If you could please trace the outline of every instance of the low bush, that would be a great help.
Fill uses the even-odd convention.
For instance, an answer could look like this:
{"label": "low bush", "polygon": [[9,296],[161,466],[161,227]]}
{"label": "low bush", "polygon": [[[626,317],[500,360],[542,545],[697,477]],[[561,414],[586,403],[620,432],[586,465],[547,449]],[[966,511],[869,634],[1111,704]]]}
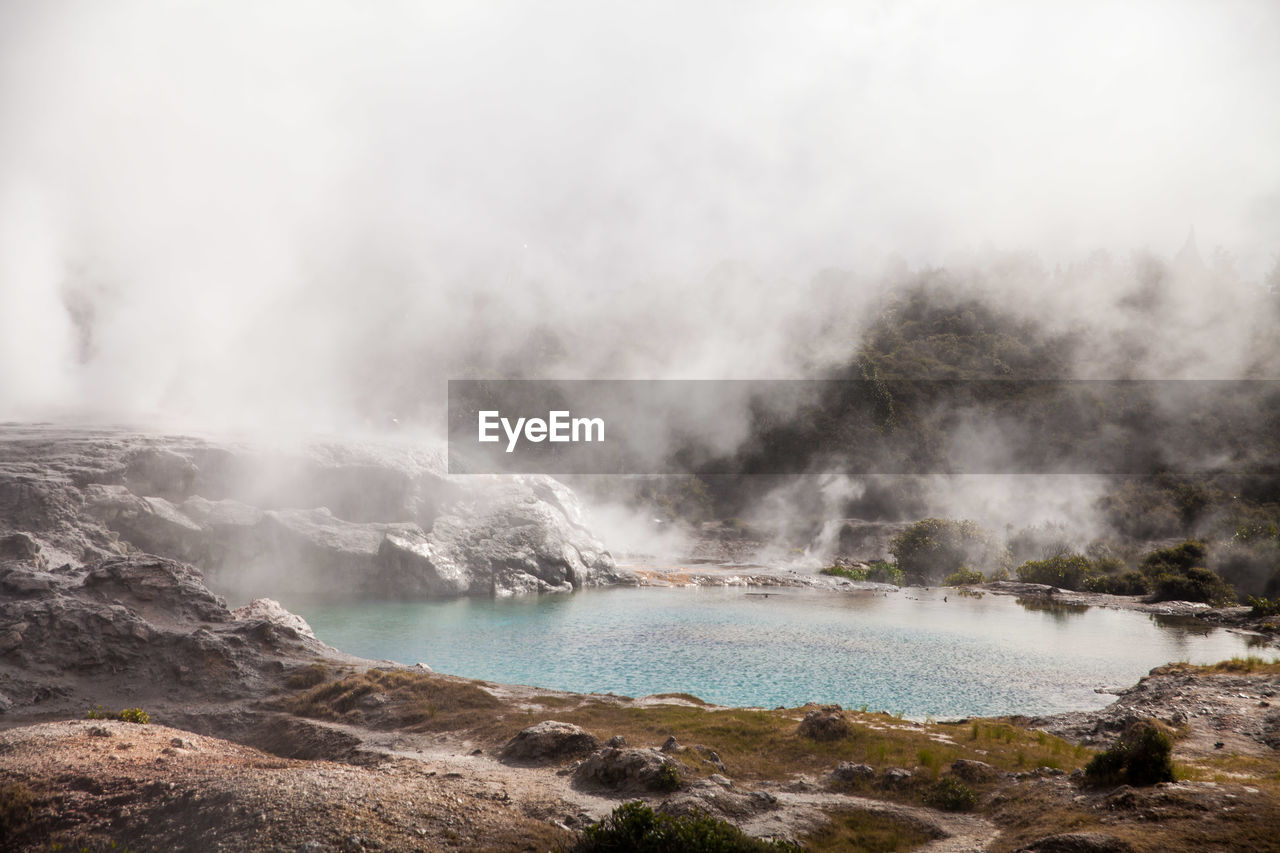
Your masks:
{"label": "low bush", "polygon": [[874,561],[866,573],[866,580],[873,582],[890,584],[901,587],[905,582],[905,573],[894,564],[883,561]]}
{"label": "low bush", "polygon": [[867,581],[867,573],[864,569],[834,565],[829,567],[821,569],[820,573],[824,575],[831,576],[840,577],[856,581]]}
{"label": "low bush", "polygon": [[982,572],[963,567],[947,576],[941,583],[945,586],[961,586],[984,583],[985,578]]}
{"label": "low bush", "polygon": [[959,780],[952,777],[946,777],[938,781],[925,792],[923,800],[926,805],[946,811],[971,811],[977,806],[977,796],[969,786]]}
{"label": "low bush", "polygon": [[1103,593],[1118,595],[1144,595],[1151,592],[1151,581],[1147,576],[1136,570],[1130,570],[1116,574],[1095,575],[1086,579],[1084,583],[1084,589],[1090,592]]}
{"label": "low bush", "polygon": [[901,587],[905,582],[905,576],[902,570],[890,563],[882,561],[875,561],[866,569],[836,565],[821,569],[820,573],[825,575],[845,578],[849,580],[891,584]]}
{"label": "low bush", "polygon": [[1273,616],[1280,615],[1280,599],[1257,598],[1253,596],[1249,596],[1247,602],[1251,608],[1251,616],[1260,617]]}
{"label": "low bush", "polygon": [[1200,540],[1187,540],[1176,546],[1154,550],[1145,556],[1140,567],[1143,573],[1149,577],[1156,578],[1163,574],[1180,574],[1194,567],[1206,565],[1208,560],[1208,548],[1206,543]]}
{"label": "low bush", "polygon": [[1174,781],[1174,772],[1171,758],[1172,742],[1168,734],[1151,721],[1138,721],[1131,725],[1116,743],[1109,749],[1095,756],[1085,768],[1086,781],[1099,785],[1122,784],[1141,786]]}
{"label": "low bush", "polygon": [[1042,560],[1028,560],[1017,568],[1017,576],[1022,582],[1044,584],[1071,590],[1082,589],[1086,579],[1092,574],[1093,566],[1088,558],[1079,554],[1062,554]]}
{"label": "low bush", "polygon": [[658,790],[669,793],[678,790],[682,785],[682,780],[678,768],[672,763],[665,762],[658,768],[656,780]]}
{"label": "low bush", "polygon": [[577,843],[569,849],[573,853],[762,853],[766,851],[785,851],[798,853],[802,849],[784,841],[768,841],[751,837],[729,823],[704,815],[677,817],[656,812],[646,804],[637,801],[623,804],[598,823],[585,829]]}
{"label": "low bush", "polygon": [[144,725],[150,724],[150,715],[140,707],[125,709],[118,711],[104,711],[103,706],[99,705],[86,713],[85,719],[98,720],[117,720]]}
{"label": "low bush", "polygon": [[927,518],[909,526],[891,540],[889,550],[896,560],[897,566],[911,582],[930,584],[966,566],[975,566],[982,571],[990,571],[1008,563],[1008,550],[997,543],[989,531],[971,521],[959,521],[936,518]]}
{"label": "low bush", "polygon": [[0,842],[12,840],[29,827],[34,814],[34,798],[30,790],[21,783],[14,782],[0,784]]}

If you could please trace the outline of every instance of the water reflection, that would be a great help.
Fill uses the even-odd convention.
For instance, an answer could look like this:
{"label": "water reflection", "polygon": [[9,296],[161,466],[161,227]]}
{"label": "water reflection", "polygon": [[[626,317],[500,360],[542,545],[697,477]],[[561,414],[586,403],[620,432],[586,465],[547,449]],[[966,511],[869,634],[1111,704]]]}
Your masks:
{"label": "water reflection", "polygon": [[1180,632],[1197,636],[1208,636],[1218,629],[1216,627],[1192,616],[1150,613],[1149,617],[1152,622],[1162,628],[1176,629]]}
{"label": "water reflection", "polygon": [[1073,617],[1081,616],[1091,608],[1087,605],[1063,602],[1051,598],[1035,597],[1018,597],[1014,600],[1025,610],[1032,612],[1047,613],[1056,623],[1065,623]]}

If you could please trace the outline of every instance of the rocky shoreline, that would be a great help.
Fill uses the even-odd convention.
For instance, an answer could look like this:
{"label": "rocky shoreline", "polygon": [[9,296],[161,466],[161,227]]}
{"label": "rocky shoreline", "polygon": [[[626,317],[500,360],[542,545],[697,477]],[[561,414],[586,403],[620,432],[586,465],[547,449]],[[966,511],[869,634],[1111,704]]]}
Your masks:
{"label": "rocky shoreline", "polygon": [[[990,594],[1012,596],[1043,607],[1080,608],[1095,607],[1133,611],[1171,620],[1194,620],[1225,629],[1247,634],[1255,638],[1259,649],[1280,645],[1280,622],[1273,617],[1254,616],[1248,606],[1214,607],[1203,603],[1180,601],[1151,602],[1146,596],[1118,595],[1067,590],[1043,584],[1008,581],[996,581],[955,587],[967,594]],[[665,565],[639,561],[622,561],[619,565],[634,576],[638,585],[650,587],[733,587],[809,589],[833,591],[876,591],[888,593],[910,591],[913,587],[898,587],[891,584],[856,581],[820,574],[811,567],[799,569],[754,563]]]}

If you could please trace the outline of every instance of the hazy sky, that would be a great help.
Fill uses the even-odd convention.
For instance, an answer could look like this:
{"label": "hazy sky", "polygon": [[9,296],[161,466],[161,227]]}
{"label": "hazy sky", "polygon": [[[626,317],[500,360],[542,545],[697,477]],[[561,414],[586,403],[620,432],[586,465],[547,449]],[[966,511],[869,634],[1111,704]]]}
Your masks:
{"label": "hazy sky", "polygon": [[[0,7],[0,416],[79,406],[138,411],[260,405],[295,388],[299,399],[323,397],[324,378],[374,344],[392,353],[428,338],[454,348],[478,334],[460,312],[476,287],[507,295],[489,310],[553,323],[586,294],[614,294],[625,305],[642,281],[696,282],[726,259],[773,277],[804,280],[822,267],[857,267],[893,251],[918,265],[984,246],[1036,252],[1050,264],[1101,248],[1173,253],[1193,224],[1205,250],[1222,244],[1247,278],[1261,278],[1280,251],[1280,5],[1273,2],[897,2],[826,5],[769,3],[465,3],[5,2]],[[542,281],[542,303],[523,295],[528,280]]]}

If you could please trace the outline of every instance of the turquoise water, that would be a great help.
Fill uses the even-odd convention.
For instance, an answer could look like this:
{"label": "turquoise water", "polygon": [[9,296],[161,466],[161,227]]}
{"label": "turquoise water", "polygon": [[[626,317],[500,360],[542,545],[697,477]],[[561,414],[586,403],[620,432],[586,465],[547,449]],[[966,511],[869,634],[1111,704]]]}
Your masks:
{"label": "turquoise water", "polygon": [[535,597],[295,606],[324,642],[361,657],[428,664],[437,671],[500,682],[635,696],[664,692],[688,692],[718,704],[770,707],[820,701],[922,717],[1047,713],[1102,707],[1114,698],[1094,692],[1099,687],[1129,686],[1153,667],[1171,661],[1212,662],[1248,652],[1244,636],[1198,626],[1160,624],[1146,614],[1097,608],[1049,611],[1026,608],[1009,596],[960,597],[952,590],[909,589],[894,593],[785,591],[762,597],[737,588],[693,589],[641,589],[627,588]]}

